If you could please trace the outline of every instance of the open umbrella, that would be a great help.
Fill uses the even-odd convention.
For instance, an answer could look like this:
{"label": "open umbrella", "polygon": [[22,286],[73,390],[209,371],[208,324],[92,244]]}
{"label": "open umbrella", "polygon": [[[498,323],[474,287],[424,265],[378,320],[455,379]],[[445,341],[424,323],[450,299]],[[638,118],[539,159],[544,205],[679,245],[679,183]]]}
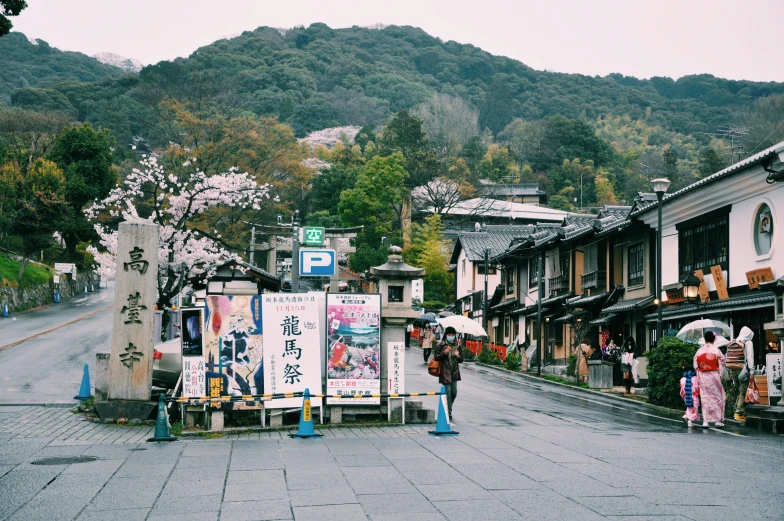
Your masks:
{"label": "open umbrella", "polygon": [[676,338],[680,339],[687,342],[696,343],[703,337],[705,331],[709,330],[714,332],[717,336],[732,337],[732,332],[730,326],[720,321],[709,319],[700,319],[692,322],[683,327],[677,334]]}
{"label": "open umbrella", "polygon": [[455,315],[446,317],[438,318],[437,322],[445,329],[449,327],[453,327],[457,333],[460,333],[475,336],[488,336],[487,334],[480,324],[469,318],[461,315]]}
{"label": "open umbrella", "polygon": [[438,314],[440,318],[441,317],[455,316],[456,314],[450,311],[443,311]]}
{"label": "open umbrella", "polygon": [[430,323],[436,322],[436,316],[432,313],[425,313],[413,321],[413,325],[416,327],[429,327]]}

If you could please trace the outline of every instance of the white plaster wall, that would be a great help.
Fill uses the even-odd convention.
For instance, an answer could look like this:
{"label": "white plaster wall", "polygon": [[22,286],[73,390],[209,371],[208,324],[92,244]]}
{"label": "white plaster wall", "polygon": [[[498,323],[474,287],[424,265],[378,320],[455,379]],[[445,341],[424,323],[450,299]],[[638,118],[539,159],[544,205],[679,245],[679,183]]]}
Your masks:
{"label": "white plaster wall", "polygon": [[662,286],[679,282],[679,262],[678,233],[676,226],[663,226],[662,245],[662,250],[663,254],[662,261]]}
{"label": "white plaster wall", "polygon": [[[647,233],[639,232],[640,231],[627,234],[625,244],[623,246],[623,276],[625,291],[623,298],[628,300],[645,297],[651,294],[651,289],[655,282],[650,280],[650,258],[651,254],[650,249],[650,241]],[[643,244],[644,277],[642,285],[629,286],[628,273],[629,260],[628,255],[629,247],[641,243]],[[676,259],[676,271],[677,269],[677,257]]]}
{"label": "white plaster wall", "polygon": [[466,257],[465,250],[461,250],[456,267],[456,295],[458,299],[463,297],[472,292],[471,283],[472,285],[472,271],[474,268],[472,263],[466,260],[466,268],[465,275],[463,275],[463,262]]}
{"label": "white plaster wall", "polygon": [[[747,286],[746,272],[767,267],[772,269],[774,277],[778,278],[784,275],[784,247],[781,243],[784,239],[784,183],[775,183],[777,189],[755,197],[751,197],[733,204],[732,210],[730,214],[730,254],[728,287]],[[764,203],[770,207],[773,221],[773,237],[771,249],[768,254],[758,255],[756,249],[754,241],[754,228],[757,224],[756,219],[757,210]]]}

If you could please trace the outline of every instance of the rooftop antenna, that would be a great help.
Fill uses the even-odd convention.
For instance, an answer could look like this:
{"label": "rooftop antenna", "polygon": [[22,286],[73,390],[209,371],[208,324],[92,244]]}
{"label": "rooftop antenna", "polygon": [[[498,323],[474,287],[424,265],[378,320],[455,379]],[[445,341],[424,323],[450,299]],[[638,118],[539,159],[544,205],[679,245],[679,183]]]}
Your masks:
{"label": "rooftop antenna", "polygon": [[[742,138],[740,137],[747,135],[750,129],[747,127],[728,127],[724,126],[718,128],[716,132],[712,133],[704,133],[708,135],[716,136],[730,143],[730,149],[729,154],[731,163],[739,162],[742,155],[745,155],[745,146],[742,142]],[[737,155],[737,162],[735,158]]]}

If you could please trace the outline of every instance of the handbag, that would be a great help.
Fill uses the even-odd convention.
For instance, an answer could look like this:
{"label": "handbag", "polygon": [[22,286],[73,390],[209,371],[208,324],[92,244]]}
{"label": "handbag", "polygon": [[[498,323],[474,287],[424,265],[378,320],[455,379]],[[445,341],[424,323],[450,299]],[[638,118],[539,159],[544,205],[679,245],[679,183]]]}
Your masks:
{"label": "handbag", "polygon": [[745,403],[750,404],[759,404],[760,398],[759,391],[753,378],[750,378],[749,386],[746,393],[745,399]]}
{"label": "handbag", "polygon": [[428,362],[428,372],[429,374],[437,377],[440,376],[441,368],[441,362],[434,359],[433,359]]}
{"label": "handbag", "polygon": [[739,382],[745,382],[750,380],[750,374],[748,370],[748,367],[744,365],[744,366],[740,373],[738,377]]}

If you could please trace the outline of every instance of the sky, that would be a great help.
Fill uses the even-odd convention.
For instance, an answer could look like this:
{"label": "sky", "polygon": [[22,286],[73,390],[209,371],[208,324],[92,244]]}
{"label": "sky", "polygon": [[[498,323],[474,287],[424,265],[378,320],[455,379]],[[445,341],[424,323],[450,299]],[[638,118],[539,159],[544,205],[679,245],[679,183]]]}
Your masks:
{"label": "sky", "polygon": [[191,54],[197,48],[263,25],[284,28],[321,22],[335,28],[380,24],[417,26],[434,36],[476,46],[492,54],[512,57],[535,69],[603,76],[615,72],[640,78],[656,76],[680,77],[685,75],[706,73],[725,78],[761,81],[784,81],[784,47],[775,21],[781,14],[781,0],[541,0],[534,2],[526,0],[400,0],[392,1],[366,0],[223,0],[125,0],[28,0],[29,7],[13,20],[14,29],[63,50],[79,51],[90,55],[107,51],[149,64]]}

